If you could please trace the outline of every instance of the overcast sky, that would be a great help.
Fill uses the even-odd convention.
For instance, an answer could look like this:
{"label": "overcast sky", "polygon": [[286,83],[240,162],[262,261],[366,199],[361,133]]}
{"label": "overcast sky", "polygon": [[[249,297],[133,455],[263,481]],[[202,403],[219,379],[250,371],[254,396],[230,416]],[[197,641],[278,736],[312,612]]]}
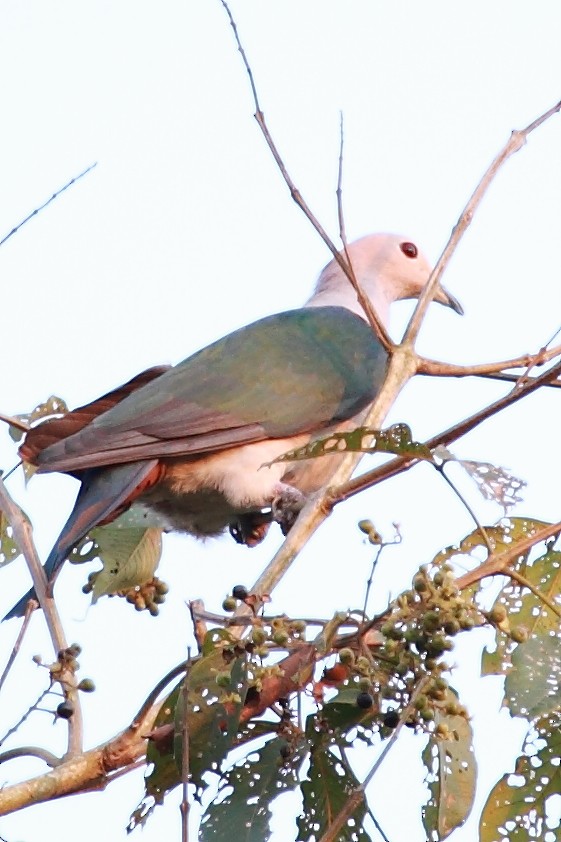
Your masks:
{"label": "overcast sky", "polygon": [[[301,304],[330,255],[291,200],[255,123],[248,83],[220,0],[192,2],[11,0],[0,11],[0,68],[2,108],[0,235],[90,164],[98,167],[9,240],[0,251],[3,356],[0,412],[22,413],[54,392],[73,406],[88,401],[152,364],[180,360],[217,337],[263,315]],[[561,97],[558,2],[497,1],[470,4],[315,0],[233,0],[232,7],[256,79],[266,117],[293,178],[332,237],[337,237],[336,190],[340,111],[345,125],[344,209],[348,239],[373,231],[401,231],[436,259],[473,188],[513,128],[522,128]],[[463,364],[504,358],[539,349],[559,326],[559,232],[561,217],[560,122],[558,116],[541,128],[499,174],[450,266],[444,283],[464,303],[465,317],[434,307],[425,324],[418,350],[429,356]],[[66,570],[57,585],[69,638],[83,643],[82,674],[94,677],[99,690],[84,700],[87,744],[92,747],[124,727],[153,683],[184,656],[191,632],[185,600],[202,597],[210,610],[218,610],[224,594],[238,581],[250,585],[281,541],[275,534],[253,552],[226,539],[203,545],[184,537],[168,536],[161,574],[173,588],[157,622],[107,598],[90,611],[80,589],[87,573],[79,569]],[[399,521],[405,542],[382,558],[371,610],[380,610],[443,545],[459,541],[472,527],[468,514],[426,467],[338,508],[276,591],[272,611],[327,615],[360,604],[371,556],[356,527],[357,519],[370,516],[386,537]],[[559,452],[541,443],[559,417],[556,393],[530,397],[457,444],[458,456],[497,462],[529,482],[524,502],[515,513],[559,520]],[[57,842],[62,838],[124,840],[127,818],[143,794],[141,773],[123,778],[104,794],[90,794],[27,810],[0,822],[0,835],[12,842]],[[483,795],[516,757],[524,729],[500,713],[500,679],[477,684],[479,654],[471,643],[459,642],[453,683],[463,691],[473,713]],[[421,440],[504,393],[501,383],[418,379],[400,397],[390,420],[406,420]],[[408,732],[406,751],[391,753],[371,792],[372,808],[392,842],[424,840],[417,806],[422,793],[418,740]],[[33,520],[39,552],[45,557],[71,506],[76,483],[67,477],[42,477],[24,491],[18,477],[9,486]],[[30,655],[50,652],[41,617],[36,617],[0,707],[2,732],[18,717],[7,701],[39,692],[44,676],[31,672]],[[173,796],[143,832],[142,840],[179,839],[178,799]],[[24,738],[61,750],[65,727],[37,713]],[[2,571],[2,607],[5,611],[28,585],[23,563]],[[497,520],[501,510],[480,500],[467,481],[460,480],[483,521]],[[279,811],[273,842],[287,842],[294,837],[292,821]],[[13,442],[0,430],[0,468],[16,462]],[[16,622],[1,627],[2,652],[8,652],[18,631]],[[472,842],[476,833],[476,816],[453,842]],[[397,306],[393,332],[397,336],[411,307]],[[19,764],[21,775],[41,772],[41,764]],[[15,774],[15,764],[2,770],[1,782]],[[372,765],[370,755],[359,760],[361,770]]]}

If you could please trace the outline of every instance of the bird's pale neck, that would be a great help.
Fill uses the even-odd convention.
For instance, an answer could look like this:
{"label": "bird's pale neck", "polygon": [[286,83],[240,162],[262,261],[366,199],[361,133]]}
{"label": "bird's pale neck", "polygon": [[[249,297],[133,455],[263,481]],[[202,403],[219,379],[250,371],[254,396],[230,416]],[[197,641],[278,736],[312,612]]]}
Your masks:
{"label": "bird's pale neck", "polygon": [[[366,320],[366,316],[357,298],[357,293],[347,278],[342,276],[342,272],[338,269],[331,273],[323,273],[320,278],[313,294],[304,306],[310,307],[331,306],[341,306],[355,313]],[[362,289],[370,300],[382,323],[387,325],[389,321],[389,301],[384,294],[383,287],[371,279],[359,279]]]}

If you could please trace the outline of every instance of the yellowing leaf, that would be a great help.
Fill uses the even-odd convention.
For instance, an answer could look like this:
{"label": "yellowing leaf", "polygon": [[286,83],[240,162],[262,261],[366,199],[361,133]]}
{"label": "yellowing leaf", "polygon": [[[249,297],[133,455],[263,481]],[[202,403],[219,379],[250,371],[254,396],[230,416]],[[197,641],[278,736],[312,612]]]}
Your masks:
{"label": "yellowing leaf", "polygon": [[90,535],[99,549],[99,556],[104,568],[96,574],[93,584],[93,601],[95,602],[100,596],[131,588],[143,584],[152,578],[160,560],[161,552],[161,529],[155,527],[130,529],[121,529],[112,524],[104,527],[99,527],[91,531]]}

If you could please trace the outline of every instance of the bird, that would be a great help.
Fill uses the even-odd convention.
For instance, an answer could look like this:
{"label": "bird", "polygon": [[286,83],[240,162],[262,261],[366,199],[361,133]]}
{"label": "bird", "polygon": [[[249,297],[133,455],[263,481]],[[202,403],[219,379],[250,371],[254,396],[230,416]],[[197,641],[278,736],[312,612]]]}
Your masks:
{"label": "bird", "polygon": [[[309,442],[312,438],[357,426],[378,393],[386,375],[388,354],[367,320],[355,290],[335,258],[323,268],[312,294],[303,307],[267,316],[216,341],[175,366],[155,366],[89,404],[32,427],[19,450],[21,458],[37,467],[38,472],[65,472],[81,481],[75,505],[43,567],[50,587],[70,552],[94,527],[111,522],[136,502],[162,518],[167,528],[204,538],[230,531],[237,541],[252,546],[262,541],[271,519],[262,515],[268,509],[287,531],[308,495],[320,489],[332,473],[337,456],[301,461],[277,461],[282,455]],[[356,277],[383,325],[388,325],[390,306],[396,300],[418,298],[432,273],[428,260],[412,240],[399,234],[381,233],[364,236],[346,247]],[[463,314],[456,298],[439,285],[432,300]],[[3,619],[23,615],[33,591],[29,591]]]}

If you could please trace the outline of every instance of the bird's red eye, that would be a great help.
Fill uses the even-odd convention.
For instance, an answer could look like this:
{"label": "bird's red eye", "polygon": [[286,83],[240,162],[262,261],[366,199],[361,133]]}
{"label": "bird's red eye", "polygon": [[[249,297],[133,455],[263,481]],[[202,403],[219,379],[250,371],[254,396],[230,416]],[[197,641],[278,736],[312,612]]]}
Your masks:
{"label": "bird's red eye", "polygon": [[404,255],[410,258],[416,258],[418,254],[418,250],[415,244],[411,242],[404,242],[400,244],[400,248]]}

